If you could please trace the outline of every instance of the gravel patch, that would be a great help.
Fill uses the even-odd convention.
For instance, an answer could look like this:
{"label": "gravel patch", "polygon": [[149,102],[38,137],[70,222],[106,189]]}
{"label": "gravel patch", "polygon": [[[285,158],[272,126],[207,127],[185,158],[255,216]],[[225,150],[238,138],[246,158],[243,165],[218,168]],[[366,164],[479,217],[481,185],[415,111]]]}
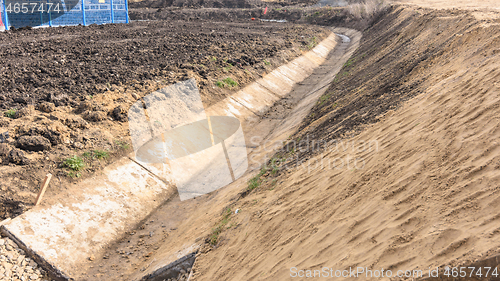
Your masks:
{"label": "gravel patch", "polygon": [[0,236],[0,281],[49,281],[51,280],[43,269],[40,268],[36,262],[27,256],[25,252],[21,249],[11,240],[9,238]]}

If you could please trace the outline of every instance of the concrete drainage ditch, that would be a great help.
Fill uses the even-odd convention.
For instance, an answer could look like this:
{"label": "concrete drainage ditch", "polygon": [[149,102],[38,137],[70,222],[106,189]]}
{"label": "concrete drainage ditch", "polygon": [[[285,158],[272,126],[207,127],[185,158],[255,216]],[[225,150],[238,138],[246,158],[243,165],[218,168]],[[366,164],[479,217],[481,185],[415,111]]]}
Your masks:
{"label": "concrete drainage ditch", "polygon": [[193,252],[173,262],[162,268],[158,269],[152,273],[147,275],[143,277],[140,281],[189,281],[192,274],[192,268],[194,264],[196,257],[197,252]]}
{"label": "concrete drainage ditch", "polygon": [[[105,168],[102,174],[83,182],[80,187],[86,191],[82,196],[70,196],[71,200],[62,200],[58,205],[43,207],[36,207],[2,226],[2,232],[11,238],[26,252],[42,265],[55,280],[74,280],[93,267],[89,261],[102,258],[104,252],[127,233],[131,232],[146,218],[158,210],[162,204],[176,195],[175,188],[169,182],[170,176],[163,165],[152,164],[140,166],[126,157]],[[206,110],[208,116],[232,116],[238,118],[249,130],[244,134],[248,137],[259,134],[270,140],[275,141],[290,133],[307,114],[317,100],[325,91],[343,64],[357,47],[361,36],[359,32],[344,28],[332,28],[333,33],[314,48],[293,61],[276,69],[254,83]],[[190,271],[195,261],[197,248],[185,249],[183,257],[172,262],[168,257],[179,251],[170,245],[160,244],[151,256],[151,261],[144,270],[133,273],[134,278],[129,280],[188,280]],[[291,95],[297,102],[296,107],[282,114],[282,118],[260,121],[260,115],[268,111],[277,102]],[[251,147],[246,146],[249,152],[253,153]],[[106,280],[111,280],[105,276],[100,276]],[[250,171],[258,167],[250,167]],[[335,33],[344,35],[339,37]]]}
{"label": "concrete drainage ditch", "polygon": [[[262,141],[255,147],[247,146],[249,153],[249,159],[253,159],[262,164],[272,152],[259,151],[258,146],[271,143],[278,143],[292,133],[303,118],[305,118],[318,99],[325,93],[329,85],[342,66],[357,48],[361,37],[361,33],[347,28],[331,28],[335,35],[335,48],[330,47],[324,60],[318,65],[301,80],[293,79],[296,84],[289,88],[285,85],[280,88],[275,88],[267,81],[257,81],[256,85],[239,93],[228,99],[227,103],[217,104],[207,111],[209,115],[231,114],[244,121],[245,135],[247,139],[257,136],[262,137]],[[134,273],[129,280],[140,280],[146,276],[161,276],[156,274],[167,268],[163,264],[172,264],[169,257],[177,256],[179,252],[186,253],[193,252],[170,246],[174,241],[170,240],[162,245],[150,259],[154,261],[150,264],[146,263],[141,265],[149,267],[142,274]],[[278,74],[268,75],[281,83],[287,79],[279,79],[284,75],[290,76],[290,71],[300,69],[301,64],[294,61],[276,70]],[[279,116],[272,115],[265,118],[259,118],[267,112],[275,112],[275,106],[279,107],[282,99],[294,106]],[[180,240],[186,247],[191,248],[194,243],[199,245],[199,240],[195,241],[188,237],[195,234],[182,234]],[[232,184],[226,189],[241,189],[241,185],[246,185],[246,180],[242,179],[239,183]],[[173,210],[163,206],[157,213],[169,214]],[[193,232],[206,236],[207,232],[195,231],[195,228],[200,229],[202,225],[193,225]],[[251,177],[252,171],[260,168],[251,164],[247,177]],[[197,207],[199,202],[183,202],[192,205]],[[283,88],[288,88],[287,94],[280,92]],[[263,103],[271,95],[270,102]],[[280,97],[278,101],[271,94]],[[307,56],[298,59],[305,61]],[[147,228],[143,232],[151,231]],[[235,100],[241,101],[235,104]],[[299,76],[297,72],[295,77]]]}

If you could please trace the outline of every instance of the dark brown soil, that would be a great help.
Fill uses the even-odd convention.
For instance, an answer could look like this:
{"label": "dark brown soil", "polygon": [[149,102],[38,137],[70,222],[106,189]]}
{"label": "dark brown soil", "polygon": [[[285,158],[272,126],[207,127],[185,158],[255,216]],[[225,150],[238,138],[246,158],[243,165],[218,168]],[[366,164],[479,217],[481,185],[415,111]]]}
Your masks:
{"label": "dark brown soil", "polygon": [[132,1],[129,5],[130,9],[141,8],[165,8],[169,7],[184,8],[251,8],[271,6],[271,7],[276,6],[280,7],[294,5],[299,5],[303,6],[315,4],[318,0],[284,0],[266,1],[266,2],[259,0],[158,0],[143,0],[141,1]]}
{"label": "dark brown soil", "polygon": [[297,5],[293,6],[269,6],[266,14],[264,14],[265,8],[259,8],[236,9],[228,8],[184,8],[168,7],[154,8],[145,4],[129,11],[130,17],[135,20],[185,20],[190,21],[207,20],[248,21],[254,18],[258,21],[275,20],[284,20],[288,22],[329,26],[347,27],[359,30],[364,30],[370,26],[384,13],[385,7],[381,7],[379,12],[365,13],[358,15],[353,15],[349,9],[338,7],[320,7],[314,6],[302,7]]}
{"label": "dark brown soil", "polygon": [[[203,77],[207,77],[210,67],[214,68],[227,66],[225,61],[237,67],[252,66],[267,58],[278,56],[278,51],[293,46],[293,40],[299,36],[284,31],[291,27],[285,25],[256,23],[227,25],[218,23],[194,23],[169,21],[167,22],[136,22],[129,25],[116,25],[27,30],[5,33],[0,34],[2,45],[0,84],[0,109],[21,108],[28,104],[39,103],[45,101],[53,103],[57,106],[76,106],[91,95],[102,93],[114,85],[121,86],[133,80],[141,81],[150,80],[156,76],[164,76],[174,70],[191,70]],[[205,87],[207,83],[200,83],[201,90]],[[212,62],[212,57],[220,59]],[[252,27],[252,31],[245,30]]]}
{"label": "dark brown soil", "polygon": [[[0,220],[18,215],[32,206],[37,190],[46,174],[50,172],[54,175],[46,198],[102,168],[108,163],[130,151],[127,121],[127,110],[138,98],[173,83],[195,77],[206,106],[213,104],[274,68],[299,55],[306,50],[315,36],[318,41],[327,34],[322,28],[312,26],[251,21],[228,23],[225,18],[222,22],[201,20],[196,22],[173,20],[138,22],[125,25],[84,26],[56,28],[16,30],[0,34],[0,108],[2,113],[0,119]],[[86,166],[82,170],[75,171],[63,166],[63,161],[75,155],[80,157]],[[236,81],[238,86],[231,88],[218,88],[216,82],[228,77]]]}
{"label": "dark brown soil", "polygon": [[130,9],[141,8],[155,8],[174,7],[199,8],[251,8],[260,7],[264,5],[261,0],[159,0],[161,1],[153,0],[144,0],[142,1],[134,1],[128,4]]}
{"label": "dark brown soil", "polygon": [[[403,9],[399,7],[390,7],[383,17],[375,17],[372,25],[363,32],[363,37],[360,47],[343,67],[324,96],[322,96],[307,118],[301,124],[291,143],[299,144],[299,148],[292,145],[284,146],[284,152],[290,149],[308,151],[304,153],[295,153],[292,161],[304,161],[313,155],[311,150],[303,149],[300,145],[310,147],[314,142],[315,146],[325,147],[330,142],[354,136],[363,130],[367,125],[377,122],[381,116],[391,110],[395,110],[405,101],[424,91],[428,87],[425,83],[428,77],[417,75],[427,68],[443,54],[443,49],[457,33],[464,32],[459,27],[445,26],[439,26],[428,33],[429,44],[422,44],[416,47],[414,40],[420,29],[427,21],[442,17],[449,12],[435,11],[422,18],[418,12],[406,17],[404,21],[396,21]],[[475,21],[472,16],[464,14],[461,20],[466,23]]]}

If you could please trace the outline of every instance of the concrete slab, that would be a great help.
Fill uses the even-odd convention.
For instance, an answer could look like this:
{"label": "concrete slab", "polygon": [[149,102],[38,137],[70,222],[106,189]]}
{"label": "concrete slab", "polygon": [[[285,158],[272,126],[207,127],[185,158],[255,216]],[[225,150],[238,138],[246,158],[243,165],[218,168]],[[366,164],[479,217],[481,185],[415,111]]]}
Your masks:
{"label": "concrete slab", "polygon": [[231,116],[235,117],[241,115],[241,112],[238,110],[233,113],[226,105],[226,104],[230,101],[226,100],[230,98],[225,98],[225,99],[213,105],[209,108],[206,111],[207,116]]}
{"label": "concrete slab", "polygon": [[291,62],[286,65],[290,66],[292,68],[297,70],[302,69],[305,74],[306,72],[308,77],[314,70],[314,69],[319,66],[314,62],[308,59],[304,56],[300,56]]}
{"label": "concrete slab", "polygon": [[123,158],[104,169],[99,175],[81,182],[78,186],[78,191],[72,188],[66,193],[58,195],[59,203],[51,206],[38,206],[2,226],[2,232],[14,240],[38,262],[42,264],[55,277],[60,280],[70,279],[88,261],[89,257],[97,255],[111,243],[119,239],[128,231],[132,230],[154,210],[176,191],[175,189],[139,165],[127,158]]}
{"label": "concrete slab", "polygon": [[308,52],[303,55],[305,57],[316,64],[318,66],[322,64],[323,60],[322,58],[315,53],[311,51],[312,52]]}
{"label": "concrete slab", "polygon": [[275,70],[264,76],[262,79],[257,80],[256,83],[262,86],[270,91],[280,98],[284,96],[289,93],[295,84],[293,80],[289,78],[280,71]]}
{"label": "concrete slab", "polygon": [[254,113],[258,115],[262,114],[266,111],[268,107],[275,103],[280,98],[274,94],[261,85],[256,83],[252,83],[252,84],[246,87],[232,96],[233,99]]}
{"label": "concrete slab", "polygon": [[335,35],[332,36],[330,36],[322,42],[312,49],[312,52],[321,58],[325,59],[327,58],[332,46],[336,46]]}
{"label": "concrete slab", "polygon": [[287,64],[276,69],[276,71],[289,78],[295,83],[299,83],[305,79],[309,76],[308,72],[301,68],[294,67]]}
{"label": "concrete slab", "polygon": [[231,97],[228,97],[223,100],[207,109],[206,112],[208,116],[232,116],[237,118],[240,120],[244,120],[252,116],[256,116],[255,113],[247,108],[239,102],[235,100]]}

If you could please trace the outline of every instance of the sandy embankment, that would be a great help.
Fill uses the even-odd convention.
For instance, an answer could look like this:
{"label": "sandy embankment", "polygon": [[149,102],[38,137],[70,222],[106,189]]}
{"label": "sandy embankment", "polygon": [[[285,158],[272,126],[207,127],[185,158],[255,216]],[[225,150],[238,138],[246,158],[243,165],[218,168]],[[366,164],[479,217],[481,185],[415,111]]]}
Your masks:
{"label": "sandy embankment", "polygon": [[[293,169],[281,174],[274,186],[270,175],[266,183],[232,206],[241,213],[231,216],[232,227],[224,231],[217,247],[201,255],[196,262],[194,280],[290,280],[290,268],[307,269],[365,267],[376,269],[407,270],[422,269],[425,273],[429,267],[464,264],[499,254],[500,245],[500,119],[500,23],[496,20],[479,19],[469,11],[438,11],[408,8],[396,8],[366,33],[364,42],[355,56],[359,57],[339,83],[355,83],[358,88],[329,96],[326,103],[313,109],[315,114],[302,127],[303,135],[314,134],[319,139],[337,138],[344,125],[353,124],[352,131],[363,129],[360,133],[343,141],[356,144],[355,148],[329,150],[312,158],[310,169]],[[363,159],[363,165],[337,168],[328,167],[327,162],[347,157]],[[378,141],[379,148],[358,147],[361,142]],[[357,104],[358,110],[342,115],[342,109]],[[392,102],[399,107],[394,111],[384,100]],[[377,120],[369,114],[382,113]],[[389,57],[394,63],[385,63]]]}

